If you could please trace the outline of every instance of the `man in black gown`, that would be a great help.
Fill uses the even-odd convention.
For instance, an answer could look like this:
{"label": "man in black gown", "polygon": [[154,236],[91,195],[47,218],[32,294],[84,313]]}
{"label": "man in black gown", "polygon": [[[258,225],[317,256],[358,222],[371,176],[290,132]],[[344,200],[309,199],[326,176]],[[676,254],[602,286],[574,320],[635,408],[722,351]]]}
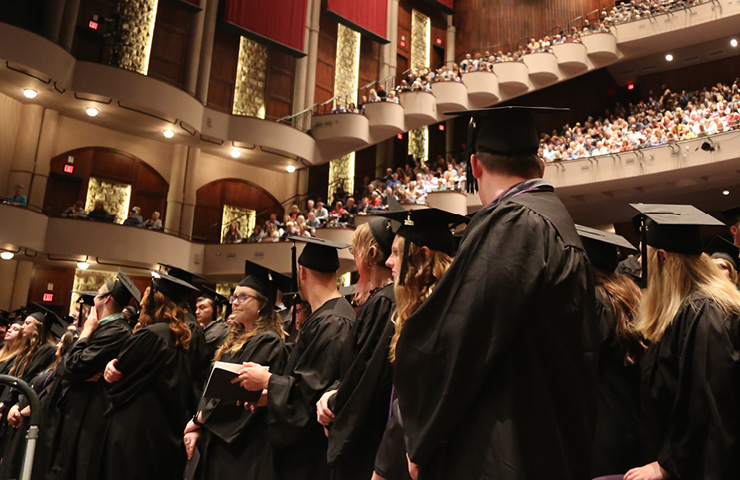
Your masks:
{"label": "man in black gown", "polygon": [[342,346],[355,318],[355,312],[347,300],[339,294],[336,284],[336,273],[339,268],[337,249],[349,246],[316,238],[304,237],[290,237],[291,240],[307,243],[298,260],[299,290],[301,297],[309,302],[313,312],[302,327],[295,346],[291,352],[284,373],[268,372],[256,364],[247,364],[242,370],[239,379],[243,387],[249,390],[268,389],[259,404],[267,406],[269,440],[274,448],[276,478],[280,480],[320,480],[329,478],[329,470],[326,460],[327,440],[322,427],[317,421],[315,406],[320,397],[339,377],[339,365]]}
{"label": "man in black gown", "polygon": [[51,440],[50,453],[49,478],[62,479],[96,479],[98,461],[102,450],[100,441],[107,425],[107,419],[103,415],[108,407],[108,384],[100,378],[107,363],[118,356],[122,346],[132,335],[130,326],[123,317],[122,310],[134,298],[138,304],[141,299],[141,293],[120,269],[116,280],[102,285],[94,299],[94,304],[81,332],[79,340],[65,355],[57,368],[57,373],[68,385],[60,400],[56,424],[53,428],[54,436]]}
{"label": "man in black gown", "polygon": [[588,261],[571,218],[548,181],[542,179],[544,164],[536,154],[539,142],[532,115],[542,109],[505,108],[455,113],[473,115],[479,119],[479,130],[469,183],[477,178],[483,207],[471,220],[452,265],[420,308],[407,321],[398,343],[394,378],[410,461],[419,465],[420,479],[588,479],[590,440],[594,417],[596,365],[593,342],[597,325],[594,316],[594,289]]}
{"label": "man in black gown", "polygon": [[203,329],[205,338],[205,356],[212,362],[216,351],[225,340],[229,332],[229,327],[221,318],[222,309],[228,304],[228,299],[210,288],[202,287],[203,294],[196,300],[196,310],[195,314],[198,322]]}

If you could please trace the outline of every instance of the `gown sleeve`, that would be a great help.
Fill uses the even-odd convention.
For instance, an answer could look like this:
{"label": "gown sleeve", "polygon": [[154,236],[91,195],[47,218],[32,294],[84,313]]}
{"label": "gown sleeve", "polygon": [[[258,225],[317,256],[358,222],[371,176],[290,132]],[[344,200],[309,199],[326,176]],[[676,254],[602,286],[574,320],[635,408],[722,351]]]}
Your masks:
{"label": "gown sleeve", "polygon": [[88,338],[79,340],[65,355],[57,369],[58,375],[71,382],[82,382],[102,372],[110,361],[116,357],[124,344],[131,336],[130,331],[116,325],[101,327]]}

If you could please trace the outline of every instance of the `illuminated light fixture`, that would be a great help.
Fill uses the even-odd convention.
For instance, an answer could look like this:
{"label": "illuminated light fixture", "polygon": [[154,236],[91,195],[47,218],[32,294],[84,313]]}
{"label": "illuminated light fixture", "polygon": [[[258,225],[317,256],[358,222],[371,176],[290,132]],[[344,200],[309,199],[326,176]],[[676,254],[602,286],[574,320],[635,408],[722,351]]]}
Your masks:
{"label": "illuminated light fixture", "polygon": [[238,158],[241,156],[241,152],[236,148],[233,148],[230,153],[232,158]]}
{"label": "illuminated light fixture", "polygon": [[156,271],[152,271],[151,274],[152,277],[156,279],[161,278],[161,277],[160,273]]}
{"label": "illuminated light fixture", "polygon": [[164,137],[169,139],[173,138],[175,134],[173,130],[169,129],[167,129],[163,131],[163,135]]}
{"label": "illuminated light fixture", "polygon": [[0,252],[0,258],[2,258],[4,260],[9,260],[13,259],[14,255],[14,253],[9,251],[4,251]]}
{"label": "illuminated light fixture", "polygon": [[723,190],[722,193],[724,196],[728,196],[730,193],[730,191],[728,190]]}
{"label": "illuminated light fixture", "polygon": [[672,54],[668,53],[670,54],[666,54],[665,59],[669,62],[673,61],[674,58]]}
{"label": "illuminated light fixture", "polygon": [[28,88],[27,88],[23,90],[23,93],[26,98],[31,99],[35,98],[38,94],[39,93],[35,90]]}
{"label": "illuminated light fixture", "polygon": [[88,116],[93,117],[97,116],[99,114],[99,110],[93,107],[88,107],[85,111]]}
{"label": "illuminated light fixture", "polygon": [[85,270],[89,268],[90,264],[88,262],[84,261],[77,263],[77,268],[81,270]]}
{"label": "illuminated light fixture", "polygon": [[292,165],[288,165],[287,167],[286,165],[286,171],[289,173],[291,173],[295,172],[296,168],[296,167]]}
{"label": "illuminated light fixture", "polygon": [[738,40],[734,38],[730,40],[730,45],[733,47],[737,47],[738,45]]}

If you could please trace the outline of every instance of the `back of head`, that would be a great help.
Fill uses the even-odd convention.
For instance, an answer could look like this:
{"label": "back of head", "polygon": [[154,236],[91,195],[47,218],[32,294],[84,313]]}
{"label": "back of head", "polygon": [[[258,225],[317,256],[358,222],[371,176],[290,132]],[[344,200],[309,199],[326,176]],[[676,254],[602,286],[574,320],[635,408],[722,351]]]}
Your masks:
{"label": "back of head", "polygon": [[485,170],[490,173],[527,179],[531,179],[542,178],[544,171],[544,161],[536,154],[528,154],[512,155],[496,154],[485,152],[477,152],[476,156],[481,162]]}

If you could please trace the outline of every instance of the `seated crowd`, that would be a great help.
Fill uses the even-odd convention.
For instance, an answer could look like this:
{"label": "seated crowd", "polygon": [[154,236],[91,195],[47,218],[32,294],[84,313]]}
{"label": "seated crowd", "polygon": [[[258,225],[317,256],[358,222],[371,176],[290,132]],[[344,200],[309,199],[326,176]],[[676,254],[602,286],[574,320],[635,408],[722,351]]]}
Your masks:
{"label": "seated crowd", "polygon": [[[99,200],[95,201],[93,209],[89,212],[85,210],[83,201],[78,199],[75,203],[64,211],[61,216],[70,218],[85,219],[102,222],[113,223],[115,219],[115,214],[107,211],[104,202]],[[127,218],[124,220],[123,225],[154,230],[162,230],[163,226],[160,212],[154,211],[149,219],[143,220],[140,207],[134,206],[131,210]]]}

